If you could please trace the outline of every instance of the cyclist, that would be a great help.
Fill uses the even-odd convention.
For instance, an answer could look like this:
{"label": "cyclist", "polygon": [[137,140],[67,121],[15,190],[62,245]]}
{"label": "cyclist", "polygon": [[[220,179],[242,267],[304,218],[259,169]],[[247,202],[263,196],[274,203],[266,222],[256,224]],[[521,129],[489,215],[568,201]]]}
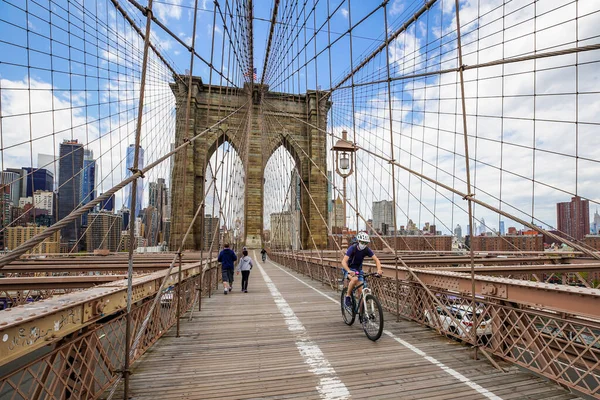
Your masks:
{"label": "cyclist", "polygon": [[[342,261],[342,266],[344,270],[344,278],[350,276],[350,280],[346,294],[345,302],[345,306],[352,307],[352,301],[350,296],[354,287],[359,281],[364,283],[364,277],[362,268],[363,262],[365,257],[370,257],[376,262],[377,272],[380,276],[382,273],[382,269],[380,261],[378,258],[368,246],[370,239],[369,235],[365,232],[359,232],[356,237],[357,243],[350,246],[347,251]],[[361,290],[359,287],[359,294]]]}
{"label": "cyclist", "polygon": [[265,249],[264,248],[261,250],[262,260],[264,263],[266,260],[267,253]]}

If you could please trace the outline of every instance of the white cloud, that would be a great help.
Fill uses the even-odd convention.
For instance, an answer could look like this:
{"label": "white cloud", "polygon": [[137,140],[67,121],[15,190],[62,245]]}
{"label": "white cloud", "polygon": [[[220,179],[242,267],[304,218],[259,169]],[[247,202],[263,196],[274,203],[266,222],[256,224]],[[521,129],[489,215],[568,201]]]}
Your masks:
{"label": "white cloud", "polygon": [[403,0],[395,0],[389,9],[389,12],[390,16],[395,16],[400,15],[404,11],[405,7]]}
{"label": "white cloud", "polygon": [[340,10],[343,17],[347,19],[349,14],[348,10],[345,8],[341,8]]}
{"label": "white cloud", "polygon": [[213,26],[212,24],[208,24],[206,28],[207,30],[207,35],[210,37],[212,37],[214,33],[219,34],[221,35],[223,32],[221,27],[217,25],[216,25],[213,30]]}
{"label": "white cloud", "polygon": [[154,11],[157,15],[159,20],[162,22],[166,22],[170,18],[177,20],[181,18],[182,13],[182,9],[180,6],[184,0],[170,0],[170,4],[155,3],[154,7]]}

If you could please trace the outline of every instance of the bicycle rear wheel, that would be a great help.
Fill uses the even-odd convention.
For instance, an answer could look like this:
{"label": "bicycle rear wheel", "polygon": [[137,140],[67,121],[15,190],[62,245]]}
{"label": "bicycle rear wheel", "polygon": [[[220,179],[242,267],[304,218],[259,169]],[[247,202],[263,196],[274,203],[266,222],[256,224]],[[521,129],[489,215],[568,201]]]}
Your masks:
{"label": "bicycle rear wheel", "polygon": [[354,323],[356,314],[355,313],[354,301],[355,301],[353,297],[351,297],[352,301],[352,307],[350,308],[345,305],[345,298],[347,290],[347,289],[348,288],[344,287],[341,292],[341,296],[340,300],[341,310],[344,321],[347,325],[351,325]]}
{"label": "bicycle rear wheel", "polygon": [[377,298],[373,294],[369,294],[365,297],[366,307],[363,313],[362,322],[363,329],[366,335],[370,340],[375,341],[379,339],[383,331],[384,321],[382,308]]}

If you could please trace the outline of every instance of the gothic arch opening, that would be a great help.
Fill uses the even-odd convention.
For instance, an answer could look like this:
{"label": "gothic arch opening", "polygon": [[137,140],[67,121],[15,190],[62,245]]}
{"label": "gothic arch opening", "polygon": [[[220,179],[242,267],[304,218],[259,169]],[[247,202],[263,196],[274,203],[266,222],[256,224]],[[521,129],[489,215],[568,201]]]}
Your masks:
{"label": "gothic arch opening", "polygon": [[301,209],[302,205],[302,198],[301,167],[299,160],[292,155],[286,146],[282,143],[272,153],[265,164],[263,183],[263,241],[265,245],[273,249],[298,249],[302,247],[301,241],[303,221]]}
{"label": "gothic arch opening", "polygon": [[242,161],[234,143],[224,134],[219,140],[214,142],[207,153],[208,160],[205,170],[205,182],[204,186],[205,202],[202,224],[203,233],[202,247],[205,251],[211,249],[214,251],[222,247],[223,243],[230,243],[232,248],[236,250],[242,246],[245,235],[244,213],[245,179],[245,173]]}

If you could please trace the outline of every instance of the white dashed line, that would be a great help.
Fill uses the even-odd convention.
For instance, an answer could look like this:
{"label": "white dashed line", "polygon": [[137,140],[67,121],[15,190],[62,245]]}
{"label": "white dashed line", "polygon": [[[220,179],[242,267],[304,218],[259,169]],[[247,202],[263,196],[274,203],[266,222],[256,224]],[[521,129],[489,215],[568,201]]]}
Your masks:
{"label": "white dashed line", "polygon": [[287,326],[289,331],[294,334],[298,350],[303,358],[305,363],[310,367],[309,371],[316,375],[319,379],[319,384],[315,387],[322,399],[331,400],[341,400],[350,398],[349,391],[342,381],[338,378],[334,369],[325,357],[318,345],[311,340],[305,328],[292,309],[283,297],[268,275],[264,270],[259,262],[255,259],[258,268],[280,312],[284,317]]}

